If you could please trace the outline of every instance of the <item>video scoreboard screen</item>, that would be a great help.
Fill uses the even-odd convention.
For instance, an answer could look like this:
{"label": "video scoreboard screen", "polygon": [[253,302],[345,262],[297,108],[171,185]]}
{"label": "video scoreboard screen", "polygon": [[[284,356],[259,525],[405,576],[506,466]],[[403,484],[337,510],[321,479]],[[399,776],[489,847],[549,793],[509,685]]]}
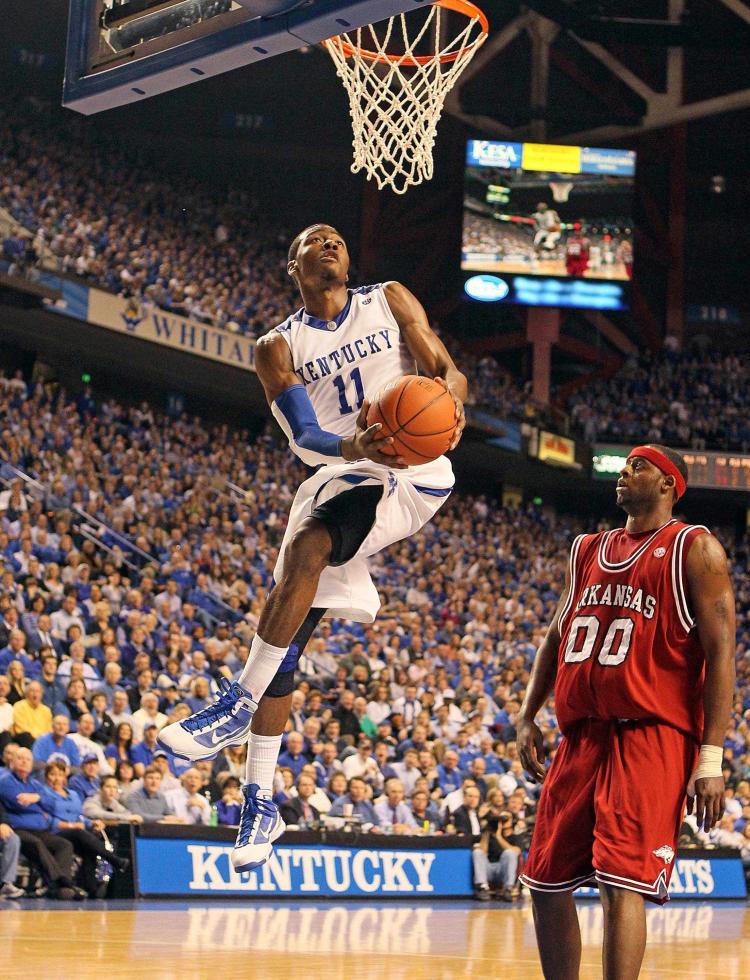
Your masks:
{"label": "video scoreboard screen", "polygon": [[632,212],[636,153],[628,150],[482,140],[469,140],[467,148],[461,269],[468,275],[464,286],[467,297],[477,301],[606,309],[628,309],[628,286],[633,271],[633,235]]}
{"label": "video scoreboard screen", "polygon": [[[750,455],[746,455],[727,452],[680,450],[688,466],[688,486],[698,488],[743,491],[750,491]],[[594,447],[593,466],[593,474],[596,478],[615,480],[627,459],[628,447],[606,444],[598,444]]]}

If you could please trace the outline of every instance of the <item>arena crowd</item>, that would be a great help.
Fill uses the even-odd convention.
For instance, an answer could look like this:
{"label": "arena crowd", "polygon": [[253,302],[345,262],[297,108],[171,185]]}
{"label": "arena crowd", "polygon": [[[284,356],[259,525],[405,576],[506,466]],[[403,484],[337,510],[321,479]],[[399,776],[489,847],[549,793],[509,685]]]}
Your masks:
{"label": "arena crowd", "polygon": [[[245,749],[228,749],[214,761],[189,766],[157,748],[158,729],[210,703],[222,679],[236,677],[246,658],[270,582],[291,498],[305,470],[269,431],[253,440],[247,431],[205,425],[197,418],[168,419],[143,403],[138,409],[95,399],[90,389],[75,397],[17,376],[0,379],[1,448],[0,539],[0,825],[2,896],[13,897],[19,849],[39,875],[32,890],[70,900],[101,892],[101,867],[124,874],[128,862],[107,849],[106,827],[119,822],[238,823]],[[473,837],[477,896],[515,898],[517,872],[530,838],[538,791],[518,759],[514,727],[534,654],[559,598],[568,548],[577,532],[591,529],[542,508],[505,509],[483,496],[454,496],[422,532],[374,559],[372,570],[382,598],[382,613],[373,625],[323,620],[300,665],[291,718],[277,772],[276,799],[288,824],[301,826],[352,813],[376,833],[465,833]],[[750,589],[745,576],[750,536],[739,542],[725,541],[732,557],[739,611],[737,642],[738,693],[725,745],[725,771],[730,785],[726,814],[707,842],[740,847],[750,861]],[[548,753],[553,756],[560,736],[551,706],[540,717]],[[683,843],[706,843],[688,819]]]}

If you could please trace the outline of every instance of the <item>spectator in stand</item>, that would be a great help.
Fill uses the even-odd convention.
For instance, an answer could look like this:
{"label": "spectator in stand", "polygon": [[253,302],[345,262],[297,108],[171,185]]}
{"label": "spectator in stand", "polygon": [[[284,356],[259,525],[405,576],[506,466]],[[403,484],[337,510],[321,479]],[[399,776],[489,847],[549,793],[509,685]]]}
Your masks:
{"label": "spectator in stand", "polygon": [[170,790],[164,794],[172,811],[179,822],[187,824],[196,824],[209,825],[211,815],[211,806],[207,798],[199,792],[203,786],[203,776],[197,768],[190,768],[181,776],[181,786],[177,789]]}
{"label": "spectator in stand", "polygon": [[66,695],[60,707],[69,717],[72,732],[76,730],[78,721],[81,715],[88,712],[88,703],[86,699],[87,692],[85,682],[80,678],[74,676],[67,685],[66,691]]}
{"label": "spectator in stand", "polygon": [[222,795],[216,804],[217,808],[217,819],[219,825],[238,826],[243,801],[243,797],[239,778],[230,774],[224,780],[221,787]]}
{"label": "spectator in stand", "polygon": [[[42,613],[36,622],[35,627],[27,631],[27,644],[29,651],[43,659],[45,650],[55,655],[55,662],[62,654],[62,647],[59,641],[52,636],[50,617],[47,613]],[[40,601],[45,602],[42,596]]]}
{"label": "spectator in stand", "polygon": [[101,786],[101,781],[99,775],[99,757],[94,753],[82,755],[81,762],[81,771],[77,774],[72,776],[69,781],[69,787],[74,792],[85,802],[88,798],[97,794]]}
{"label": "spectator in stand", "polygon": [[[173,790],[179,789],[181,786],[180,778],[172,772],[170,756],[164,749],[157,749],[154,753],[151,765],[159,771],[162,777],[161,790],[165,795]],[[181,767],[177,771],[182,775],[191,767],[189,763],[181,762]],[[137,781],[142,783],[142,780]]]}
{"label": "spectator in stand", "polygon": [[19,747],[15,752],[9,773],[0,781],[0,801],[6,812],[8,822],[21,841],[21,851],[31,864],[40,870],[45,883],[43,887],[51,897],[63,900],[80,899],[86,897],[86,893],[73,883],[73,846],[56,833],[59,821],[48,813],[42,803],[43,784],[31,776],[32,766],[32,754],[26,747]]}
{"label": "spectator in stand", "polygon": [[128,761],[121,760],[116,763],[115,770],[115,776],[118,782],[119,799],[124,800],[136,787],[134,784],[134,770],[132,764]]}
{"label": "spectator in stand", "polygon": [[21,700],[16,701],[13,708],[13,727],[12,732],[14,739],[18,744],[30,747],[36,739],[52,731],[52,714],[50,710],[42,701],[42,687],[38,681],[31,681],[26,688],[25,697]]}
{"label": "spectator in stand", "polygon": [[71,626],[77,626],[82,636],[85,632],[84,623],[77,605],[75,589],[68,588],[63,599],[61,608],[50,615],[50,631],[53,638],[64,644],[68,641],[68,631]]}
{"label": "spectator in stand", "polygon": [[432,833],[436,831],[440,824],[440,815],[439,810],[430,798],[429,794],[426,789],[415,789],[410,800],[411,812],[417,827]]}
{"label": "spectator in stand", "polygon": [[83,799],[67,787],[67,768],[64,763],[50,761],[45,768],[45,783],[41,792],[42,804],[56,822],[56,834],[72,844],[74,852],[82,859],[82,876],[85,890],[90,897],[97,897],[96,857],[107,860],[120,873],[129,867],[129,860],[117,856],[106,848],[102,835],[104,823],[97,819],[91,820],[82,813]]}
{"label": "spectator in stand", "polygon": [[373,787],[381,788],[383,784],[383,778],[377,763],[372,754],[373,744],[367,736],[361,735],[357,744],[357,752],[347,756],[343,761],[342,768],[348,781],[357,776]]}
{"label": "spectator in stand", "polygon": [[337,721],[340,727],[341,737],[347,740],[350,744],[354,744],[361,734],[361,730],[359,720],[354,710],[355,695],[351,690],[344,690],[341,694],[339,702],[332,712],[332,720]]}
{"label": "spectator in stand", "polygon": [[123,690],[116,690],[113,695],[111,707],[108,713],[115,727],[115,733],[117,726],[123,723],[130,725],[132,718],[132,714],[130,709],[126,692]]}
{"label": "spectator in stand", "polygon": [[478,788],[472,784],[466,784],[463,790],[463,804],[447,816],[445,828],[448,833],[451,827],[456,834],[471,836],[476,844],[479,840],[481,828],[478,812],[481,800]]}
{"label": "spectator in stand", "polygon": [[90,737],[98,744],[105,746],[112,740],[115,730],[115,726],[111,717],[106,711],[107,703],[106,694],[102,691],[97,691],[92,695],[91,702],[91,716],[94,723],[94,730]]}
{"label": "spectator in stand", "polygon": [[291,772],[295,781],[304,766],[309,760],[304,753],[304,738],[302,734],[293,730],[287,737],[287,749],[279,755],[278,764],[281,768],[288,768]]}
{"label": "spectator in stand", "polygon": [[474,882],[477,897],[482,901],[491,897],[491,889],[493,885],[497,887],[501,899],[511,901],[519,895],[519,889],[517,884],[518,868],[522,851],[513,838],[513,816],[507,811],[488,819],[479,843],[472,851]]}
{"label": "spectator in stand", "polygon": [[95,722],[92,713],[86,712],[78,720],[78,730],[69,736],[78,748],[81,759],[86,755],[94,755],[98,758],[100,774],[108,774],[112,773],[112,768],[104,753],[102,746],[94,740],[95,728]]}
{"label": "spectator in stand", "polygon": [[10,685],[7,676],[0,674],[0,753],[13,738],[11,732],[14,724],[13,707],[8,700],[8,695],[10,691]]}
{"label": "spectator in stand", "polygon": [[38,678],[40,671],[40,664],[35,658],[27,653],[25,635],[21,629],[12,629],[9,635],[8,645],[0,650],[0,672],[5,673],[12,661],[19,661],[23,666],[27,677]]}
{"label": "spectator in stand", "polygon": [[48,652],[45,654],[41,652],[41,671],[39,679],[43,692],[42,699],[44,704],[55,714],[59,714],[61,707],[66,695],[66,688],[57,676],[58,661],[55,655]]}
{"label": "spectator in stand", "polygon": [[133,745],[130,751],[131,759],[134,765],[135,774],[139,779],[143,776],[145,769],[152,765],[154,755],[158,748],[157,740],[158,730],[158,724],[154,721],[148,721],[143,728],[143,740]]}
{"label": "spectator in stand", "polygon": [[11,661],[7,671],[7,675],[10,685],[10,690],[8,696],[9,702],[14,705],[25,698],[28,683],[23,664],[19,661]]}
{"label": "spectator in stand", "polygon": [[397,833],[410,833],[416,828],[417,824],[411,809],[404,801],[404,786],[398,778],[391,778],[384,784],[385,798],[375,804],[374,808],[378,819],[379,826],[386,832]]}
{"label": "spectator in stand", "polygon": [[113,742],[109,745],[105,751],[105,756],[109,759],[116,765],[122,761],[126,761],[132,765],[134,760],[132,755],[133,741],[133,729],[129,722],[122,722],[117,725]]}
{"label": "spectator in stand", "polygon": [[47,734],[41,736],[35,740],[32,753],[36,768],[43,769],[51,755],[63,757],[69,767],[79,767],[81,760],[79,748],[69,735],[70,723],[67,715],[56,715],[52,721],[52,731]]}
{"label": "spectator in stand", "polygon": [[111,775],[102,777],[98,791],[84,800],[82,810],[83,815],[90,820],[101,820],[104,824],[111,823],[143,823],[143,817],[130,811],[118,800],[119,786],[116,776]]}
{"label": "spectator in stand", "polygon": [[437,777],[442,796],[446,796],[450,793],[461,788],[464,779],[464,775],[459,768],[459,756],[457,752],[453,750],[448,750],[444,753],[442,762],[437,765]]}
{"label": "spectator in stand", "polygon": [[152,766],[144,771],[142,787],[131,791],[123,801],[128,810],[141,816],[145,822],[174,823],[182,823],[183,821],[175,815],[172,807],[168,802],[161,790],[162,775],[156,767]]}
{"label": "spectator in stand", "polygon": [[298,777],[296,783],[297,795],[282,805],[281,810],[281,817],[286,824],[310,826],[319,822],[320,814],[318,810],[310,801],[316,791],[316,784],[314,778],[309,773],[301,773]]}
{"label": "spectator in stand", "polygon": [[329,816],[354,816],[359,817],[363,827],[371,826],[377,828],[379,823],[378,816],[372,803],[367,797],[368,788],[366,783],[361,777],[353,777],[348,781],[346,793],[335,800],[329,812]]}
{"label": "spectator in stand", "polygon": [[345,776],[342,771],[337,771],[332,774],[326,787],[326,794],[331,802],[334,803],[346,794],[348,784]]}
{"label": "spectator in stand", "polygon": [[142,695],[140,702],[141,707],[132,714],[131,724],[135,741],[141,741],[146,724],[155,723],[160,730],[167,722],[167,717],[159,709],[159,702],[156,694],[150,691]]}
{"label": "spectator in stand", "polygon": [[16,899],[24,897],[25,893],[22,888],[17,887],[15,883],[18,873],[18,862],[21,846],[20,838],[13,830],[8,821],[8,816],[1,802],[0,804],[0,899]]}

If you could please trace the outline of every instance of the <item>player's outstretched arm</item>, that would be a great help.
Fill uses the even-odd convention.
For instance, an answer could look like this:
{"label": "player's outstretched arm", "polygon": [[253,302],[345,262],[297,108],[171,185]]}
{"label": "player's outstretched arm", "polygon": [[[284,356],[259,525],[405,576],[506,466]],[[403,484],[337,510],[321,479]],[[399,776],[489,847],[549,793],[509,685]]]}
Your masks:
{"label": "player's outstretched arm", "polygon": [[458,426],[450,449],[455,448],[459,441],[466,421],[463,406],[468,394],[468,383],[466,377],[459,371],[444,344],[431,328],[425,311],[418,299],[405,287],[397,282],[388,282],[385,287],[385,295],[390,308],[400,328],[409,351],[414,358],[420,371],[425,375],[444,383],[455,401]]}
{"label": "player's outstretched arm", "polygon": [[559,621],[560,614],[567,600],[570,587],[570,574],[569,566],[566,570],[565,585],[552,621],[535,657],[525,697],[518,716],[516,741],[521,761],[525,769],[533,779],[543,783],[546,773],[543,763],[545,754],[542,732],[533,719],[547,700],[554,687],[557,673],[558,653],[560,644]]}
{"label": "player's outstretched arm", "polygon": [[735,602],[725,551],[713,535],[701,534],[692,542],[686,563],[686,573],[692,610],[696,620],[698,633],[706,658],[706,672],[704,688],[704,728],[699,763],[688,788],[688,812],[692,812],[694,799],[698,827],[708,831],[722,816],[724,809],[724,781],[721,769],[724,739],[730,716],[735,685]]}

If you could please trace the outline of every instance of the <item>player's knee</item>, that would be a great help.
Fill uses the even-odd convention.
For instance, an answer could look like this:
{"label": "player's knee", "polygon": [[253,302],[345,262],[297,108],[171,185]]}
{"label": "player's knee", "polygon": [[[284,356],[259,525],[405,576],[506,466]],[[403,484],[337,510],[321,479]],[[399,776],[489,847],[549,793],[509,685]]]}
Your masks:
{"label": "player's knee", "polygon": [[534,911],[537,916],[541,917],[550,916],[554,918],[570,905],[574,905],[574,901],[572,896],[572,892],[547,892],[536,889],[531,889],[530,892]]}
{"label": "player's knee", "polygon": [[329,561],[332,544],[330,533],[321,521],[310,519],[303,523],[293,536],[288,544],[284,562],[284,577],[306,579],[319,576]]}

